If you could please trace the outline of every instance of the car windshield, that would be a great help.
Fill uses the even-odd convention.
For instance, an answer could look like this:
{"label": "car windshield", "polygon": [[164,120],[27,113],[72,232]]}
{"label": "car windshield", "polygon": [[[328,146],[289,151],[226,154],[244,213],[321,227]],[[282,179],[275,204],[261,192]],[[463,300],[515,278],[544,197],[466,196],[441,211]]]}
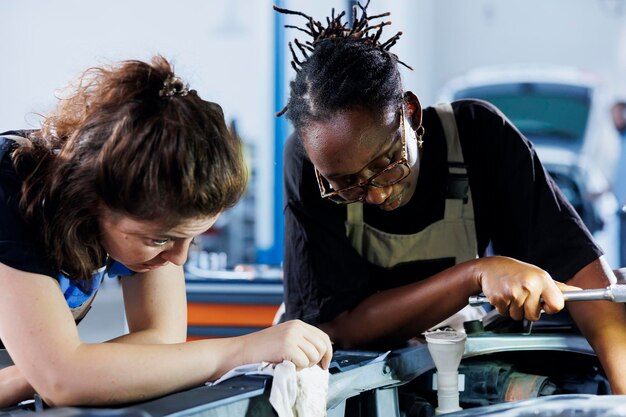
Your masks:
{"label": "car windshield", "polygon": [[517,83],[495,84],[464,89],[456,92],[454,99],[475,98],[490,102],[499,108],[513,123],[521,132],[535,143],[565,146],[571,149],[578,149],[581,145],[588,120],[591,100],[591,89],[587,87],[552,83],[521,82]]}

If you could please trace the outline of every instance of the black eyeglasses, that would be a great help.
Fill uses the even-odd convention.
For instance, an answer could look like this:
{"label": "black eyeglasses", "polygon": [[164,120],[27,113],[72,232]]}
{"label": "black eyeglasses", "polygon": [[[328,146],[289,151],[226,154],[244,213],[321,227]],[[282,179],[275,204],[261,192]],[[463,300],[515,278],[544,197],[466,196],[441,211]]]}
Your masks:
{"label": "black eyeglasses", "polygon": [[321,196],[338,204],[348,204],[362,201],[366,198],[369,187],[374,187],[381,188],[393,185],[403,180],[410,174],[411,170],[407,158],[405,135],[404,110],[402,105],[401,110],[401,135],[402,155],[400,159],[391,163],[384,168],[361,183],[342,188],[334,191],[332,187],[315,167],[315,171]]}

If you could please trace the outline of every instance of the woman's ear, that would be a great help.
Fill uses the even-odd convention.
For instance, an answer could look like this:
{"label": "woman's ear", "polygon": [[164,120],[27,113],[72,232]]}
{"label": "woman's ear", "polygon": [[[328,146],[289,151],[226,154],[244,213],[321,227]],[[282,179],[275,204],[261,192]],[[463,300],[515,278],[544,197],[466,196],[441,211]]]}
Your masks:
{"label": "woman's ear", "polygon": [[406,91],[403,96],[408,120],[410,121],[411,126],[414,130],[420,127],[422,123],[422,107],[420,102],[416,95],[410,91]]}

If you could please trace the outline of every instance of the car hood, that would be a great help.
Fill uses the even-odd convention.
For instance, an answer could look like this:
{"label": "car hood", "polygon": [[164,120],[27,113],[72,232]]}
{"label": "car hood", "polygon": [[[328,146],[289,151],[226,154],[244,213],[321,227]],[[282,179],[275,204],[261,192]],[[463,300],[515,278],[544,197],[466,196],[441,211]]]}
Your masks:
{"label": "car hood", "polygon": [[571,150],[567,149],[550,146],[546,146],[536,145],[535,149],[542,163],[546,164],[568,166],[574,167],[586,163],[581,156]]}

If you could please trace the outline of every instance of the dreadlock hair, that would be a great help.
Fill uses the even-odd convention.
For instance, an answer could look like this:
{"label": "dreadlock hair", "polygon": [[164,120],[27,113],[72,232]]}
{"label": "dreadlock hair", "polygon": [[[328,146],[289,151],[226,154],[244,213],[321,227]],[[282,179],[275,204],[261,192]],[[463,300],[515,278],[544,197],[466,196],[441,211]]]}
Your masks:
{"label": "dreadlock hair", "polygon": [[215,215],[236,203],[245,191],[247,176],[239,140],[226,126],[220,105],[202,100],[194,90],[189,90],[174,73],[168,61],[159,55],[150,62],[124,61],[116,65],[87,69],[79,79],[78,85],[43,122],[42,127],[32,138],[32,146],[22,146],[13,153],[13,163],[23,180],[21,206],[26,220],[33,231],[40,233],[43,247],[54,268],[65,273],[72,279],[89,278],[95,269],[103,265],[107,255],[100,243],[99,219],[103,208],[141,220],[157,222],[165,227],[173,227],[182,221]]}
{"label": "dreadlock hair", "polygon": [[292,56],[291,64],[296,72],[296,77],[290,84],[290,97],[287,105],[277,116],[285,114],[298,130],[311,121],[325,120],[337,111],[357,107],[376,112],[389,106],[400,105],[402,98],[402,86],[398,63],[412,70],[389,51],[403,33],[397,33],[386,41],[380,41],[384,27],[392,23],[388,21],[383,21],[377,24],[370,24],[374,20],[389,16],[389,12],[373,16],[366,15],[370,0],[363,7],[358,1],[352,8],[352,26],[343,21],[345,11],[335,16],[335,9],[331,10],[331,16],[326,18],[326,26],[301,12],[274,7],[278,13],[300,16],[308,20],[304,28],[288,25],[284,27],[296,29],[307,35],[312,39],[304,42],[294,39],[296,50],[290,41],[289,46]]}

